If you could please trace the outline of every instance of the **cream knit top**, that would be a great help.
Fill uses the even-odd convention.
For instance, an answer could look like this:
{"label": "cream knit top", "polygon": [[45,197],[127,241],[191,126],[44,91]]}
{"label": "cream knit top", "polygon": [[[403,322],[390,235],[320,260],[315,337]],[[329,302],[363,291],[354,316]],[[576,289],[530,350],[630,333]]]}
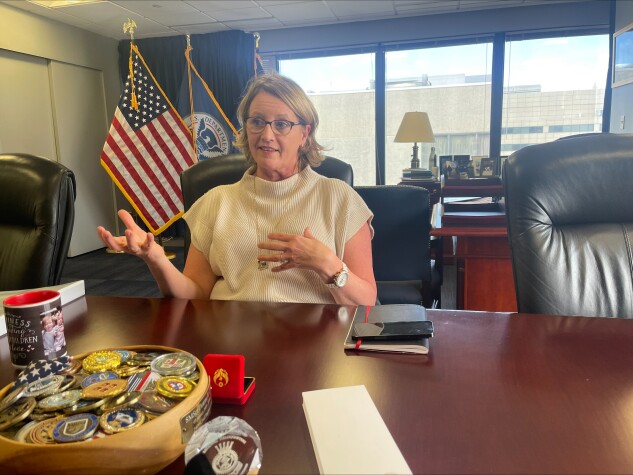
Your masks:
{"label": "cream knit top", "polygon": [[268,232],[279,232],[303,235],[305,228],[309,226],[314,236],[331,249],[344,261],[344,245],[366,222],[371,225],[373,214],[359,195],[348,185],[341,180],[326,178],[318,174],[308,166],[299,173],[282,181],[272,182],[253,177],[253,169],[248,170],[238,183],[215,187],[196,201],[184,217],[190,229],[192,245],[202,252],[209,262],[213,273],[220,277],[211,291],[210,299],[273,302],[335,303],[331,293],[317,274],[309,270],[296,268],[273,274],[270,269],[280,264],[271,262],[268,269],[258,270],[257,256],[271,251],[259,250],[256,243],[268,240]]}

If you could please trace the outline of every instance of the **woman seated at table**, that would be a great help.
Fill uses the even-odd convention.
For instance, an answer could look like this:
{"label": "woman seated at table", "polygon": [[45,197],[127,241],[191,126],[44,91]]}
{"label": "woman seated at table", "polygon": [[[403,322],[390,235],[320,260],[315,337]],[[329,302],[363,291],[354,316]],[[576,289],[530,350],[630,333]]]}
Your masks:
{"label": "woman seated at table", "polygon": [[259,76],[252,81],[236,112],[241,126],[236,142],[251,165],[238,183],[213,188],[198,200],[184,216],[191,232],[191,244],[183,273],[179,271],[165,255],[163,248],[156,243],[153,235],[142,230],[127,211],[121,209],[118,214],[127,229],[124,236],[115,237],[101,226],[97,228],[99,236],[109,248],[138,256],[146,262],[164,296],[192,299],[295,302],[373,305],[376,300],[376,285],[373,272],[371,241],[373,230],[370,225],[373,215],[359,195],[343,181],[323,177],[312,170],[323,160],[322,149],[315,137],[318,121],[316,109],[305,93],[294,81],[277,74]]}

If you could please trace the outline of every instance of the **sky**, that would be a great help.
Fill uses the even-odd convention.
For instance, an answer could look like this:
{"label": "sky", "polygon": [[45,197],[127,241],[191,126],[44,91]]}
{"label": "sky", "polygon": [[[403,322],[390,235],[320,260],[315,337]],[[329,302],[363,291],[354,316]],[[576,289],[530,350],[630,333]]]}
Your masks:
{"label": "sky", "polygon": [[[608,34],[595,36],[570,37],[517,41],[506,44],[506,61],[505,82],[507,86],[528,85],[540,85],[542,91],[552,91],[605,88],[608,63]],[[492,44],[481,44],[386,52],[387,81],[415,77],[454,74],[476,75],[491,74]],[[295,79],[308,91],[323,92],[348,90],[355,91],[368,89],[374,73],[373,53],[319,58],[287,60],[280,62],[280,72]]]}

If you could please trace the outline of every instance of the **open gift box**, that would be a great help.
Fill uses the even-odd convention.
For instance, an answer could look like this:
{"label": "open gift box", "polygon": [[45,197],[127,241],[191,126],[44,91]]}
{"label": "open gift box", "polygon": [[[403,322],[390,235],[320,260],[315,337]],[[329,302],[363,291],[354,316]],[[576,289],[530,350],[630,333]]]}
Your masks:
{"label": "open gift box", "polygon": [[244,377],[245,367],[245,360],[243,355],[213,354],[207,354],[202,361],[209,378],[213,393],[213,402],[223,404],[234,404],[241,405],[245,404],[253,392],[255,385],[255,377]]}

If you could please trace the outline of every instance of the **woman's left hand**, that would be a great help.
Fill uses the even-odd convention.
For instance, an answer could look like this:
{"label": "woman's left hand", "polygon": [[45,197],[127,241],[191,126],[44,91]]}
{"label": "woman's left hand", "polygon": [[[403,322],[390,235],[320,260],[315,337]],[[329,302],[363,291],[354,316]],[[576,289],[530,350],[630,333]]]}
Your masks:
{"label": "woman's left hand", "polygon": [[271,269],[274,273],[294,268],[303,268],[312,270],[320,274],[322,278],[327,279],[331,268],[337,268],[332,274],[337,271],[340,264],[338,257],[326,246],[314,237],[309,227],[304,230],[303,236],[294,234],[278,233],[269,233],[268,238],[272,240],[259,243],[257,248],[277,252],[276,254],[266,254],[258,256],[260,261],[278,262],[282,264]]}

